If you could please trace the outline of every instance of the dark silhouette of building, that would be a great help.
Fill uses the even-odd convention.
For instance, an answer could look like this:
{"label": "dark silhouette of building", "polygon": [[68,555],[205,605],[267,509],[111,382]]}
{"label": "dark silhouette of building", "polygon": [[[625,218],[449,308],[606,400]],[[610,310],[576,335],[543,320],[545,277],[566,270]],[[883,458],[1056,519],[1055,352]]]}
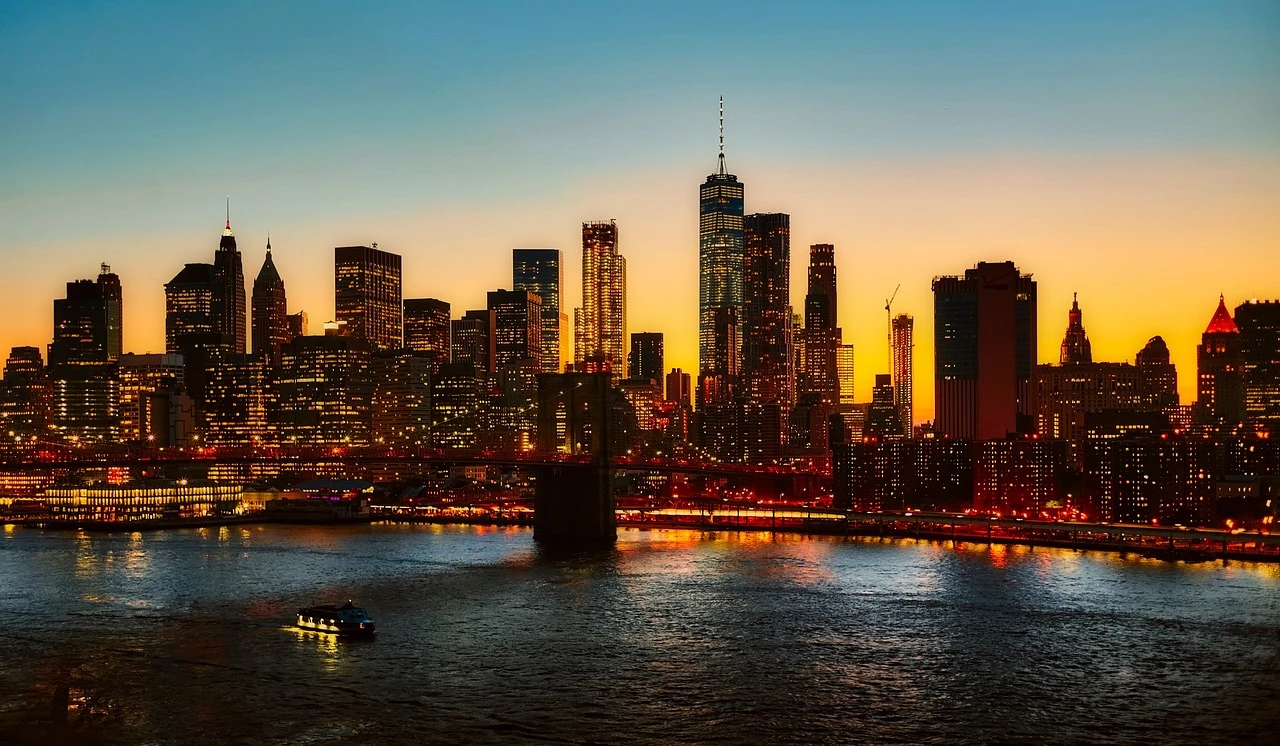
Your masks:
{"label": "dark silhouette of building", "polygon": [[230,349],[233,342],[215,329],[214,310],[215,278],[213,265],[201,263],[189,263],[165,286],[166,300],[166,353],[187,355],[195,347],[220,346]]}
{"label": "dark silhouette of building", "polygon": [[667,374],[665,386],[665,398],[670,401],[674,401],[686,406],[692,406],[691,389],[691,375],[684,372],[679,368],[674,368]]}
{"label": "dark silhouette of building", "polygon": [[15,346],[11,351],[5,363],[2,396],[0,400],[0,431],[16,440],[38,438],[47,435],[50,422],[50,381],[39,347]]}
{"label": "dark silhouette of building", "polygon": [[287,315],[288,333],[289,341],[299,336],[306,336],[308,333],[308,317],[305,311],[301,310],[296,313]]}
{"label": "dark silhouette of building", "polygon": [[403,322],[401,256],[377,249],[376,244],[372,247],[354,246],[335,248],[335,305],[337,322],[345,322],[349,334],[369,342],[374,349],[394,349],[402,346]]}
{"label": "dark silhouette of building", "polygon": [[1251,422],[1267,425],[1274,436],[1280,437],[1280,301],[1262,301],[1252,300],[1237,306],[1235,310],[1235,321],[1239,328],[1243,369],[1245,404],[1245,416]]}
{"label": "dark silhouette of building", "polygon": [[664,344],[664,335],[660,332],[631,333],[631,346],[629,360],[629,367],[632,379],[653,381],[657,384],[661,398],[664,382],[663,373],[665,369]]}
{"label": "dark silhouette of building", "polygon": [[807,395],[816,404],[824,405],[832,411],[839,403],[840,396],[838,350],[842,342],[842,333],[837,323],[836,267],[834,261],[834,247],[829,244],[815,244],[810,247],[810,260],[808,270],[808,290],[805,300],[804,328],[796,334],[797,356],[797,393],[802,399]]}
{"label": "dark silhouette of building", "polygon": [[493,363],[495,371],[515,361],[531,361],[536,372],[541,370],[541,358],[543,351],[541,336],[542,328],[541,302],[539,296],[528,291],[498,290],[488,292],[488,312],[494,357]]}
{"label": "dark silhouette of building", "polygon": [[903,437],[903,427],[895,400],[895,392],[890,374],[876,374],[872,395],[872,399],[868,407],[864,429],[864,434],[873,438]]}
{"label": "dark silhouette of building", "polygon": [[[728,173],[725,164],[723,132],[723,99],[721,99],[720,146],[716,171],[707,176],[699,191],[699,379],[720,379],[720,383],[713,385],[710,393],[727,401],[727,382],[736,376],[741,355],[742,326],[741,307],[743,303],[742,273],[743,259],[744,186],[735,175]],[[705,401],[699,398],[700,408]]]}
{"label": "dark silhouette of building", "polygon": [[1170,354],[1166,343],[1159,335],[1151,338],[1135,358],[1135,365],[1141,371],[1145,408],[1151,411],[1164,411],[1171,407],[1177,407],[1180,401],[1178,392],[1176,367],[1171,362]]}
{"label": "dark silhouette of building", "polygon": [[433,298],[404,299],[404,346],[418,355],[428,360],[432,371],[437,372],[442,365],[450,361],[451,308],[449,303]]}
{"label": "dark silhouette of building", "polygon": [[1068,327],[1061,345],[1060,364],[1079,364],[1092,363],[1091,346],[1082,323],[1082,313],[1079,307],[1077,295],[1073,293],[1073,302],[1070,310]]}
{"label": "dark silhouette of building", "polygon": [[267,360],[273,365],[278,364],[280,347],[293,339],[290,329],[285,286],[273,262],[270,241],[268,237],[264,262],[253,284],[252,301],[252,348],[254,354]]}
{"label": "dark silhouette of building", "polygon": [[453,320],[451,324],[451,362],[474,366],[476,373],[483,376],[494,371],[492,363],[494,356],[490,331],[490,315],[488,310],[468,310],[461,319]]}
{"label": "dark silhouette of building", "polygon": [[1243,421],[1245,412],[1245,398],[1243,374],[1243,360],[1240,331],[1225,304],[1225,299],[1220,296],[1220,302],[1203,335],[1201,344],[1197,348],[1197,417],[1201,423],[1230,428]]}
{"label": "dark silhouette of building", "polygon": [[111,328],[112,307],[119,309],[119,281],[114,275],[103,273],[97,282],[85,279],[67,283],[66,299],[54,299],[53,320],[53,338],[48,350],[49,376],[51,383],[51,417],[55,432],[62,439],[75,442],[100,442],[113,440],[117,435],[117,407],[118,393],[115,364],[110,351],[113,344],[119,344],[118,331]]}
{"label": "dark silhouette of building", "polygon": [[575,314],[575,365],[580,370],[591,368],[612,373],[615,377],[625,378],[627,374],[625,352],[627,329],[626,302],[626,260],[618,251],[618,230],[614,220],[606,222],[587,222],[582,224],[582,288],[583,306]]}
{"label": "dark silhouette of building", "polygon": [[935,350],[936,430],[952,438],[975,439],[1002,439],[1009,433],[1033,431],[1036,412],[1034,378],[1036,359],[1036,284],[1029,275],[1022,275],[1013,262],[980,263],[962,276],[936,277],[932,283],[935,303]]}
{"label": "dark silhouette of building", "polygon": [[105,262],[100,265],[100,273],[97,279],[97,283],[101,290],[106,308],[106,320],[107,328],[106,335],[107,359],[113,361],[119,359],[123,352],[122,321],[122,286],[119,278]]}
{"label": "dark silhouette of building", "polygon": [[226,225],[214,258],[213,271],[212,317],[214,330],[230,339],[230,351],[241,355],[247,352],[247,302],[241,254],[238,250],[228,216]]}
{"label": "dark silhouette of building", "polygon": [[744,310],[743,375],[745,382],[744,393],[748,401],[758,404],[774,404],[788,411],[793,401],[790,334],[792,317],[790,304],[789,216],[784,213],[748,215],[744,220],[743,306]]}
{"label": "dark silhouette of building", "polygon": [[741,394],[747,405],[741,425],[746,445],[745,456],[749,461],[767,463],[778,459],[785,429],[795,402],[792,338],[792,313],[790,305],[789,216],[781,213],[748,215],[744,220],[743,321],[744,332],[742,376],[744,383]]}
{"label": "dark silhouette of building", "polygon": [[1006,516],[1041,517],[1040,512],[1063,503],[1068,461],[1067,442],[1029,438],[1007,438],[998,440],[987,440],[975,444],[974,473],[974,505],[976,509],[996,512]]}
{"label": "dark silhouette of building", "polygon": [[513,288],[517,291],[527,291],[537,294],[541,301],[542,325],[542,372],[559,372],[563,367],[565,336],[568,332],[568,317],[562,304],[563,270],[560,250],[552,248],[519,248],[513,250]]}

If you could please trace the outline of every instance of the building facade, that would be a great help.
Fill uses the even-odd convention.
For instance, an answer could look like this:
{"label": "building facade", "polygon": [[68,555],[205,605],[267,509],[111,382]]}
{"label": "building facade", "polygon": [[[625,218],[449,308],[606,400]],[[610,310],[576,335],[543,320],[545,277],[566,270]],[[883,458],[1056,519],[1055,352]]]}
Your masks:
{"label": "building facade", "polygon": [[404,347],[428,360],[432,371],[438,371],[440,366],[450,362],[451,328],[451,308],[449,303],[434,298],[404,299]]}
{"label": "building facade", "polygon": [[1245,417],[1249,422],[1266,426],[1275,436],[1280,437],[1280,301],[1274,300],[1262,301],[1252,300],[1237,306],[1235,310],[1235,321],[1240,331],[1241,350],[1245,405]]}
{"label": "building facade", "polygon": [[1199,422],[1225,429],[1231,428],[1243,421],[1245,412],[1244,367],[1240,330],[1226,306],[1224,298],[1220,297],[1220,302],[1203,335],[1201,344],[1197,348],[1197,418]]}
{"label": "building facade", "polygon": [[579,318],[575,318],[575,364],[581,371],[593,367],[612,373],[619,378],[627,377],[626,356],[627,321],[626,308],[626,260],[618,251],[618,231],[615,221],[589,222],[582,225],[582,263],[583,269],[582,288],[583,304]]}
{"label": "building facade", "polygon": [[[710,378],[730,379],[736,375],[741,355],[742,326],[741,322],[743,249],[744,185],[726,169],[723,145],[723,114],[721,124],[720,149],[716,171],[706,177],[699,190],[699,379]],[[727,390],[727,382],[713,388],[713,393]]]}
{"label": "building facade", "polygon": [[1020,272],[1013,262],[980,263],[962,276],[938,277],[933,282],[935,313],[935,406],[937,431],[949,437],[965,439],[1001,439],[1011,433],[1032,432],[1036,410],[1034,379],[1036,360],[1036,282]]}
{"label": "building facade", "polygon": [[560,250],[552,248],[518,248],[513,250],[513,289],[517,291],[527,291],[538,295],[541,302],[542,324],[542,372],[560,372],[568,360],[564,350],[569,341],[568,316],[562,303],[563,269]]}
{"label": "building facade", "polygon": [[403,320],[401,256],[377,249],[376,244],[372,247],[352,246],[335,248],[335,308],[337,321],[344,322],[349,333],[353,336],[368,341],[374,349],[394,349],[402,346]]}
{"label": "building facade", "polygon": [[292,340],[289,325],[285,285],[276,268],[272,256],[270,239],[266,246],[266,255],[262,266],[253,283],[252,302],[252,348],[254,354],[267,360],[273,365],[278,364],[280,347]]}
{"label": "building facade", "polygon": [[228,216],[227,222],[214,257],[213,270],[212,316],[214,330],[228,339],[231,352],[244,355],[247,351],[247,302],[242,260]]}

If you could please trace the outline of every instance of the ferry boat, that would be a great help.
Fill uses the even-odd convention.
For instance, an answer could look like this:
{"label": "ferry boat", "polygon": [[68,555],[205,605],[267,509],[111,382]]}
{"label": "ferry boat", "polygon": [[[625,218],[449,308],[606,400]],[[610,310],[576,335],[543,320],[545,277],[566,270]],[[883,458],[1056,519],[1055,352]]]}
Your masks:
{"label": "ferry boat", "polygon": [[341,605],[334,604],[310,606],[299,609],[296,626],[305,630],[318,631],[343,636],[373,636],[376,628],[374,622],[365,609],[357,606],[349,601]]}

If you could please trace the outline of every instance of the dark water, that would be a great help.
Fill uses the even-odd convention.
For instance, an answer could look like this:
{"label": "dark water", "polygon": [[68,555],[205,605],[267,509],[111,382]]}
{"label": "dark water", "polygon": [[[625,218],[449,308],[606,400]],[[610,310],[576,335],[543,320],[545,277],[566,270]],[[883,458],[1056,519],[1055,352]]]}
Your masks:
{"label": "dark water", "polygon": [[[394,526],[319,528],[264,526],[89,537],[11,528],[0,535],[0,740],[32,741],[48,735],[124,743],[687,743],[1014,742],[1041,743],[1279,743],[1280,729],[1280,572],[1272,566],[1181,565],[1055,550],[683,532],[625,532],[612,553],[563,557],[541,554],[526,531]],[[383,630],[375,642],[343,643],[288,628],[292,610],[306,603],[350,597],[370,608]],[[59,686],[68,686],[70,727],[53,731],[42,721]]]}

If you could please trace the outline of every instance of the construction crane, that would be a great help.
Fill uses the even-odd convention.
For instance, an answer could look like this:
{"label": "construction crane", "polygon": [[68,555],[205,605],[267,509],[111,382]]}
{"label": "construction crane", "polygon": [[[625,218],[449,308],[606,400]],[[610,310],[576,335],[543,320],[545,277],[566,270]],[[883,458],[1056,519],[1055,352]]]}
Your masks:
{"label": "construction crane", "polygon": [[892,317],[891,309],[892,303],[901,287],[900,282],[889,298],[886,299],[885,308],[887,319],[888,363],[888,367],[891,383],[894,383],[893,378],[894,359]]}

